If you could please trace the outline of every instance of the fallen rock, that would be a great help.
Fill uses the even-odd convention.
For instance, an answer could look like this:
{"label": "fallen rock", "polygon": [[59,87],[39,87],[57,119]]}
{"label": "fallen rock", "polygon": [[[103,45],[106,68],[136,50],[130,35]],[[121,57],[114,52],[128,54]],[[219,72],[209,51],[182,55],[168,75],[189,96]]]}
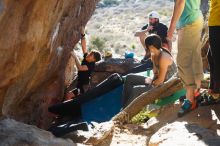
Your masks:
{"label": "fallen rock", "polygon": [[92,86],[94,86],[96,85],[105,79],[110,75],[114,73],[117,73],[122,74],[126,73],[133,68],[141,64],[140,63],[140,62],[134,59],[127,59],[113,58],[109,58],[109,59],[98,62],[96,65],[94,73],[92,74],[91,81]]}
{"label": "fallen rock", "polygon": [[70,133],[65,135],[64,138],[69,138],[73,140],[73,141],[77,143],[81,143],[89,145],[97,145],[101,142],[107,137],[111,134],[114,128],[114,123],[111,121],[107,122],[104,122],[99,124],[97,123],[93,123],[94,127],[92,127],[88,132],[84,131],[78,130],[80,131]]}
{"label": "fallen rock", "polygon": [[78,144],[73,143],[73,141],[69,139],[63,139],[54,137],[50,132],[42,130],[34,126],[29,125],[18,122],[12,119],[5,119],[0,121],[0,146],[24,146],[75,146]]}
{"label": "fallen rock", "polygon": [[151,137],[149,142],[149,146],[181,146],[208,146],[206,145],[212,146],[216,146],[220,144],[220,137],[214,132],[210,130],[203,128],[196,124],[190,124],[186,122],[174,122],[163,127],[158,131]]}

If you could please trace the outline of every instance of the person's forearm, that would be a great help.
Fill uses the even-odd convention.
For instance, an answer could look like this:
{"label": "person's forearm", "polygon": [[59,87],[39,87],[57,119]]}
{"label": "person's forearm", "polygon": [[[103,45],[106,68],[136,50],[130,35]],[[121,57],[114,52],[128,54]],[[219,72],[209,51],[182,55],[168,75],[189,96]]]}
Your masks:
{"label": "person's forearm", "polygon": [[155,86],[157,86],[163,83],[164,81],[164,79],[158,78],[156,79],[151,83]]}
{"label": "person's forearm", "polygon": [[[87,53],[86,41],[85,36],[81,38],[81,42],[83,54]],[[84,35],[85,35],[85,34],[84,33]],[[82,34],[82,36],[83,36],[83,35]]]}
{"label": "person's forearm", "polygon": [[73,58],[74,58],[77,69],[80,70],[81,66],[80,62],[78,58],[78,56],[77,58],[75,54],[73,55],[72,53]]}
{"label": "person's forearm", "polygon": [[135,36],[139,36],[147,33],[148,31],[149,33],[149,29],[147,28],[148,29],[141,30],[136,32],[135,35]]}
{"label": "person's forearm", "polygon": [[88,69],[87,65],[81,65],[80,61],[79,61],[78,57],[76,57],[75,53],[72,53],[72,57],[74,58],[76,66],[79,71],[87,71]]}
{"label": "person's forearm", "polygon": [[175,28],[176,28],[176,24],[182,14],[183,11],[185,6],[185,0],[176,0],[175,3],[173,13],[171,20],[170,27],[169,26],[170,31],[174,32]]}
{"label": "person's forearm", "polygon": [[145,30],[141,30],[140,32],[145,33],[149,32],[149,29],[143,29]]}

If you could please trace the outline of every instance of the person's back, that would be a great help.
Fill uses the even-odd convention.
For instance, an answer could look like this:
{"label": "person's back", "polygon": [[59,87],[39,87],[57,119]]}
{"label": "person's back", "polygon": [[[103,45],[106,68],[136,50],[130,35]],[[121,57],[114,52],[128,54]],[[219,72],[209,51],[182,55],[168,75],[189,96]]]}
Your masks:
{"label": "person's back", "polygon": [[83,59],[81,63],[80,62],[74,51],[71,54],[72,56],[75,60],[76,66],[78,70],[78,76],[77,87],[69,92],[65,94],[66,99],[68,100],[80,94],[82,94],[86,91],[88,90],[89,86],[89,82],[91,75],[91,74],[95,67],[95,62],[101,60],[101,56],[100,52],[96,51],[97,50],[92,50],[92,51],[88,53],[87,50],[85,36],[85,32],[84,28],[82,28],[81,33],[81,42],[83,54],[84,54]]}
{"label": "person's back", "polygon": [[99,61],[100,59],[101,61],[101,55],[98,51],[94,50],[93,49],[90,53],[84,52],[84,57],[82,61],[80,66],[76,67],[78,68],[78,77],[77,88],[80,89],[80,93],[82,94],[87,90],[88,90],[89,83],[90,81],[91,73],[94,71],[95,67],[95,62]]}
{"label": "person's back", "polygon": [[210,11],[209,22],[209,26],[218,26],[219,28],[220,24],[220,1],[218,0],[210,0]]}
{"label": "person's back", "polygon": [[159,71],[160,67],[159,62],[162,61],[161,58],[163,59],[167,59],[171,61],[172,63],[167,67],[167,71],[165,77],[164,82],[168,80],[173,76],[175,75],[177,71],[177,67],[173,59],[173,57],[169,51],[163,48],[161,49],[161,53],[159,57],[157,62],[159,63],[157,64],[155,64],[154,60],[153,62],[155,66],[157,71]]}
{"label": "person's back", "polygon": [[86,58],[88,54],[89,53],[85,53],[83,57],[83,59],[81,65],[86,65],[88,69],[89,70],[81,70],[83,71],[79,70],[78,73],[78,84],[77,86],[79,87],[86,84],[89,84],[89,79],[90,81],[91,74],[94,70],[95,66],[95,62],[88,62],[86,59]]}
{"label": "person's back", "polygon": [[178,23],[177,24],[177,29],[184,27],[186,25],[191,24],[196,20],[197,20],[198,17],[202,17],[202,13],[200,9],[200,6],[201,0],[185,0],[185,6],[181,16],[179,19]]}

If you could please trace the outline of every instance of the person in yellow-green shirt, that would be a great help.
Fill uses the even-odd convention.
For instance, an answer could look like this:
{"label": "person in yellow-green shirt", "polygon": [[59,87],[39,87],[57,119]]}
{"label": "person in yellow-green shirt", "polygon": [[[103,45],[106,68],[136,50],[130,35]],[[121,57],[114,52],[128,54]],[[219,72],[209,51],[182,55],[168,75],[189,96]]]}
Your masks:
{"label": "person in yellow-green shirt", "polygon": [[218,0],[210,0],[210,7],[209,26],[209,38],[210,46],[208,54],[208,59],[210,70],[210,79],[209,92],[203,96],[203,100],[201,104],[202,105],[208,105],[213,104],[220,103],[220,66],[219,68],[220,62],[220,1]]}
{"label": "person in yellow-green shirt", "polygon": [[197,107],[195,100],[199,91],[201,85],[201,81],[203,78],[203,67],[201,53],[201,34],[203,26],[203,18],[202,13],[200,9],[201,0],[175,0],[174,8],[169,29],[168,28],[167,36],[169,40],[172,40],[173,34],[175,29],[177,29],[178,35],[178,46],[177,44],[178,50],[177,57],[178,75],[183,82],[186,90],[186,98],[183,103],[180,110],[178,112],[178,116],[180,117]]}

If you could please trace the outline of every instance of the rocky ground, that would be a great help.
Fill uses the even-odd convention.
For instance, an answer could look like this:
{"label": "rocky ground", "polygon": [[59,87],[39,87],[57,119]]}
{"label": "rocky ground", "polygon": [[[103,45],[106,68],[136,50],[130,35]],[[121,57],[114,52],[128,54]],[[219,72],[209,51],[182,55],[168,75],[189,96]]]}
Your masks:
{"label": "rocky ground", "polygon": [[[36,125],[40,127],[47,127],[49,123],[49,116],[47,110],[48,105],[52,103],[56,97],[61,97],[62,84],[64,68],[62,64],[66,64],[69,52],[79,39],[78,27],[85,24],[89,18],[89,14],[93,12],[95,2],[83,1],[65,1],[65,3],[52,1],[39,1],[34,2],[24,1],[20,3],[14,2],[6,3],[2,10],[6,16],[1,18],[0,30],[2,30],[1,45],[3,49],[1,64],[1,76],[3,77],[1,81],[1,94],[0,101],[3,114],[7,117],[20,120],[20,122],[1,116],[0,123],[0,145],[14,145],[18,146],[29,145],[62,146],[75,145],[79,143],[83,145],[116,146],[142,146],[149,145],[153,146],[162,145],[187,145],[185,146],[198,145],[220,145],[219,137],[220,133],[219,121],[220,105],[200,107],[181,118],[177,118],[177,112],[180,106],[179,104],[172,104],[162,108],[158,111],[159,115],[142,124],[137,124],[125,123],[127,124],[114,123],[111,121],[105,123],[95,124],[95,128],[88,132],[79,131],[68,134],[62,139],[54,137],[51,133],[31,125]],[[87,26],[88,43],[95,37],[99,37],[105,45],[101,48],[112,48],[116,53],[123,54],[125,50],[131,50],[141,55],[143,51],[138,41],[133,35],[135,31],[141,28],[145,23],[147,19],[147,13],[153,10],[157,10],[161,15],[161,21],[168,25],[169,23],[173,1],[169,0],[112,0],[102,0]],[[55,41],[52,33],[54,27],[60,29],[59,34]],[[91,8],[88,13],[85,8],[81,9],[83,3],[87,8]],[[41,21],[36,21],[36,16],[40,16]],[[12,53],[5,53],[5,50],[10,50]],[[80,12],[77,18],[75,12]],[[80,22],[80,24],[70,23],[72,22]],[[175,54],[175,45],[172,53]],[[49,16],[52,21],[47,21]],[[112,5],[111,1],[116,1]],[[2,4],[0,1],[0,6],[2,9]],[[48,25],[46,22],[52,22]],[[63,43],[65,50],[62,47]],[[71,10],[65,12],[64,10]]]}
{"label": "rocky ground", "polygon": [[122,126],[118,126],[114,127],[112,134],[108,137],[103,140],[97,145],[102,146],[110,146],[108,145],[114,146],[118,145],[119,146],[147,146],[145,145],[154,146],[172,146],[170,145],[179,146],[218,146],[220,143],[220,134],[219,130],[220,130],[219,120],[220,116],[219,113],[220,109],[219,105],[200,107],[181,118],[178,118],[176,113],[180,107],[178,103],[173,105],[169,105],[160,109],[160,113],[158,117],[152,118],[148,121],[142,124],[126,124]]}
{"label": "rocky ground", "polygon": [[105,123],[98,124],[94,123],[95,128],[87,132],[79,131],[68,134],[62,138],[65,139],[56,138],[50,133],[43,130],[38,129],[37,127],[24,124],[15,121],[10,119],[1,120],[0,125],[0,138],[1,142],[0,145],[25,145],[23,144],[32,145],[49,145],[65,146],[76,145],[85,145],[108,146],[147,146],[145,145],[154,146],[172,146],[170,145],[179,146],[218,146],[220,143],[220,122],[219,117],[220,109],[219,105],[208,106],[200,107],[181,118],[178,118],[176,113],[180,106],[178,103],[163,107],[159,111],[159,116],[152,118],[145,123],[139,124],[133,124],[129,123],[121,125],[114,123],[110,121]]}

